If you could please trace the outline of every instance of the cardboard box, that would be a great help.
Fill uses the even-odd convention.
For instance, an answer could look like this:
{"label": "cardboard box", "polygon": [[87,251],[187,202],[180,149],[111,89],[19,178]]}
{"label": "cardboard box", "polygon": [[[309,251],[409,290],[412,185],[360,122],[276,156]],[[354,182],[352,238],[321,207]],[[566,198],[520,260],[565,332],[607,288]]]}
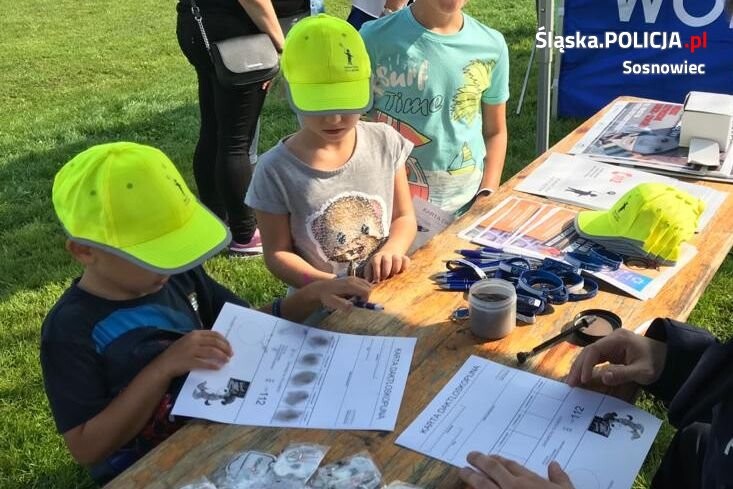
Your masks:
{"label": "cardboard box", "polygon": [[731,140],[731,131],[733,127],[733,96],[722,94],[692,91],[688,94],[685,102],[681,121],[680,146],[689,147],[690,139],[694,137],[716,141],[721,151],[727,151]]}

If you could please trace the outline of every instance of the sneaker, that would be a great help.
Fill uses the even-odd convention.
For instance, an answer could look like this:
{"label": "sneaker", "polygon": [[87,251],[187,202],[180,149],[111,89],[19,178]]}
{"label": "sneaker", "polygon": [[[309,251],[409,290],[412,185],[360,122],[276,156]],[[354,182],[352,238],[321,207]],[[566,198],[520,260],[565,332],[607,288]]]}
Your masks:
{"label": "sneaker", "polygon": [[228,247],[230,254],[237,255],[253,255],[262,254],[263,250],[259,229],[256,229],[250,241],[243,244],[232,240]]}

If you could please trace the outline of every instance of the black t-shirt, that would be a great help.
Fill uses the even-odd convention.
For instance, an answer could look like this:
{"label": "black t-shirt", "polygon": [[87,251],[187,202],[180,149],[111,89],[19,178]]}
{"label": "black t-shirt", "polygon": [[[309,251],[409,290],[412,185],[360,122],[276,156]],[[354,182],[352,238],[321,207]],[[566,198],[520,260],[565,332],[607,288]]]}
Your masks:
{"label": "black t-shirt", "polygon": [[[40,355],[45,388],[58,431],[64,433],[96,416],[118,395],[141,370],[173,342],[194,329],[210,329],[225,302],[248,306],[244,301],[209,277],[200,266],[188,272],[172,276],[160,291],[137,299],[120,301],[107,300],[91,294],[77,286],[78,278],[65,292],[48,314],[42,326]],[[183,381],[183,377],[172,382],[166,395],[142,432],[128,444],[101,464],[91,468],[92,476],[99,481],[108,479],[123,470],[181,426],[170,417],[170,410]]]}

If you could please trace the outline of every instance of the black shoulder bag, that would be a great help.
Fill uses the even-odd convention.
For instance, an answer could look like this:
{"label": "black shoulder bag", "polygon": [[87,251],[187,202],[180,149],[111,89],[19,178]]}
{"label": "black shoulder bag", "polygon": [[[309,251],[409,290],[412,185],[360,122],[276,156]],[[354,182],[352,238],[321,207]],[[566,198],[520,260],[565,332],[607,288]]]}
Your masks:
{"label": "black shoulder bag", "polygon": [[199,27],[204,43],[213,63],[218,81],[223,85],[229,87],[234,87],[267,81],[275,77],[279,70],[279,56],[268,34],[260,33],[234,37],[210,44],[203,26],[201,12],[195,0],[190,0],[192,14]]}

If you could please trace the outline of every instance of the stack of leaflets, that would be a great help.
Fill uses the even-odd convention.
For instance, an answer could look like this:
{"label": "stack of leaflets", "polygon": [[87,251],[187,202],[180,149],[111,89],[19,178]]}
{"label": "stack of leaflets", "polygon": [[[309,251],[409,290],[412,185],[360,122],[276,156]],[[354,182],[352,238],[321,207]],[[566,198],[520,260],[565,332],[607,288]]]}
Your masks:
{"label": "stack of leaflets", "polygon": [[[575,251],[584,252],[597,245],[579,235],[574,227],[574,220],[578,211],[552,204],[547,204],[515,196],[511,196],[487,213],[476,220],[468,227],[459,233],[459,237],[482,245],[501,249],[508,252],[541,259],[547,257],[563,261],[566,253]],[[697,252],[696,248],[686,243],[682,245],[680,256],[675,266],[656,268],[637,267],[626,262],[616,271],[587,272],[599,279],[637,298],[644,300],[654,297],[668,280],[674,276]]]}
{"label": "stack of leaflets", "polygon": [[600,121],[594,125],[582,139],[571,149],[569,153],[589,156],[594,159],[620,165],[644,167],[654,172],[690,178],[728,182],[733,182],[733,151],[720,153],[720,166],[714,170],[687,164],[688,148],[679,146],[680,124],[683,108],[681,104],[653,101],[616,102]]}
{"label": "stack of leaflets", "polygon": [[649,183],[663,183],[683,191],[703,201],[706,206],[698,225],[698,232],[705,228],[729,194],[702,185],[698,185],[632,168],[620,168],[614,165],[594,161],[584,157],[554,153],[520,183],[516,186],[516,190],[545,197],[554,200],[594,210],[609,210],[618,199],[628,191],[640,184]]}

